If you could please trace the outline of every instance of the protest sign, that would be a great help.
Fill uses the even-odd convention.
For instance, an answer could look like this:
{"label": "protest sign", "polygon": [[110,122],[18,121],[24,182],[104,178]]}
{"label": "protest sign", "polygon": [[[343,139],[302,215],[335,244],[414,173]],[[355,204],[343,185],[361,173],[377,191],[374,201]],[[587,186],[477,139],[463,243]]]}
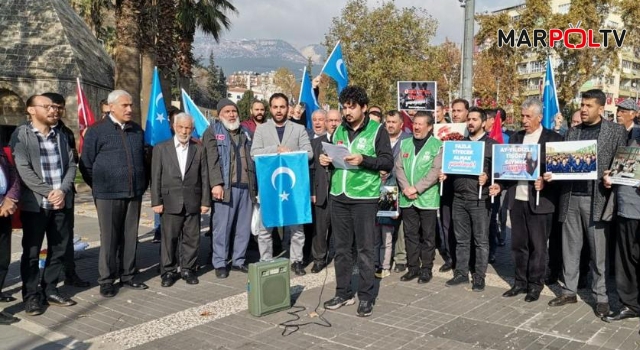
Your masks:
{"label": "protest sign", "polygon": [[443,157],[442,172],[446,174],[479,175],[483,172],[484,158],[484,142],[476,141],[447,141],[443,143]]}
{"label": "protest sign", "polygon": [[377,217],[390,217],[394,218],[399,216],[398,190],[398,186],[382,186],[380,191],[380,195],[378,204],[378,208]]}
{"label": "protest sign", "polygon": [[442,123],[438,124],[433,124],[433,132],[435,137],[442,141],[459,141],[468,135],[467,123]]}
{"label": "protest sign", "polygon": [[397,93],[398,99],[398,110],[416,110],[435,111],[435,103],[437,95],[437,83],[434,81],[399,81]]}
{"label": "protest sign", "polygon": [[548,142],[546,142],[546,170],[552,174],[552,180],[595,180],[598,178],[597,173],[597,140]]}
{"label": "protest sign", "polygon": [[610,177],[613,184],[624,185],[638,187],[640,184],[640,147],[619,147],[614,158],[611,169]]}
{"label": "protest sign", "polygon": [[493,155],[492,168],[493,180],[511,180],[534,181],[540,176],[540,161],[539,156],[540,144],[495,144],[493,147]]}

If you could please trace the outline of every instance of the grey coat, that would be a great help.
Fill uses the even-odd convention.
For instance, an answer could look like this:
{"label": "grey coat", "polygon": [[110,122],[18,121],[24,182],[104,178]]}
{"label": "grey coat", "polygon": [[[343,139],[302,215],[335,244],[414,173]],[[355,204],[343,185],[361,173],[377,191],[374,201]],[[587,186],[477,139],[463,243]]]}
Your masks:
{"label": "grey coat", "polygon": [[[600,132],[597,141],[597,158],[598,178],[595,182],[594,192],[592,196],[592,220],[597,222],[600,221],[608,221],[610,215],[605,215],[605,209],[611,190],[605,188],[602,180],[605,171],[610,169],[614,157],[618,147],[626,145],[628,134],[623,126],[603,119]],[[568,181],[562,188],[559,204],[559,221],[564,222],[568,211],[571,194],[571,185]],[[576,141],[580,140],[581,127],[577,126],[570,129],[565,136],[565,141]]]}
{"label": "grey coat", "polygon": [[[31,123],[20,125],[12,134],[10,143],[16,167],[22,183],[22,193],[20,198],[21,210],[32,212],[39,212],[42,204],[42,198],[48,196],[53,189],[53,187],[45,182],[43,178],[40,160],[40,151],[38,139],[36,135],[31,128]],[[67,135],[63,132],[56,132],[56,136],[62,164],[62,183],[60,188],[65,194],[65,208],[71,208],[74,201],[74,182],[77,168],[72,150],[69,146]]]}
{"label": "grey coat", "polygon": [[282,142],[280,142],[276,129],[275,123],[271,118],[268,121],[258,126],[255,132],[251,152],[251,157],[264,154],[273,154],[277,153],[277,148],[281,145],[287,147],[293,151],[307,151],[309,161],[313,159],[313,152],[309,138],[305,128],[302,126],[289,121],[286,122]]}

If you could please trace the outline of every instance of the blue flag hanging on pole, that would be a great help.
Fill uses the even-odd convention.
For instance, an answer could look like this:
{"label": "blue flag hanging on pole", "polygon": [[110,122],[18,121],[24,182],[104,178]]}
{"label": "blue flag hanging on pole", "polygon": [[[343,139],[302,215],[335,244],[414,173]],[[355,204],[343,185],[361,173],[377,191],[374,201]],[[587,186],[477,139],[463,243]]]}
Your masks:
{"label": "blue flag hanging on pole", "polygon": [[312,223],[311,211],[309,169],[307,152],[292,152],[286,153],[256,156],[255,160],[258,183],[261,215],[264,227],[276,227]]}
{"label": "blue flag hanging on pole", "polygon": [[306,65],[303,71],[303,74],[301,84],[301,88],[299,98],[299,102],[304,102],[306,106],[306,115],[307,129],[312,129],[312,119],[311,117],[313,112],[320,108],[315,95],[309,75],[307,74]]}
{"label": "blue flag hanging on pole", "polygon": [[551,129],[553,126],[556,114],[560,112],[553,70],[550,58],[548,56],[542,100],[543,104],[543,115],[542,124],[544,128]]}
{"label": "blue flag hanging on pole", "polygon": [[149,99],[149,104],[146,123],[145,134],[145,144],[153,146],[171,138],[172,134],[170,129],[168,116],[161,88],[157,67],[155,67],[154,72],[151,91]]}
{"label": "blue flag hanging on pole", "polygon": [[192,135],[196,138],[201,139],[203,134],[206,130],[209,125],[209,121],[207,119],[183,88],[182,90],[183,110],[188,114],[192,116],[194,120],[194,130]]}
{"label": "blue flag hanging on pole", "polygon": [[346,67],[344,63],[343,58],[340,41],[338,42],[329,56],[323,67],[321,72],[326,74],[335,80],[337,84],[338,88],[338,95],[348,84],[348,75]]}

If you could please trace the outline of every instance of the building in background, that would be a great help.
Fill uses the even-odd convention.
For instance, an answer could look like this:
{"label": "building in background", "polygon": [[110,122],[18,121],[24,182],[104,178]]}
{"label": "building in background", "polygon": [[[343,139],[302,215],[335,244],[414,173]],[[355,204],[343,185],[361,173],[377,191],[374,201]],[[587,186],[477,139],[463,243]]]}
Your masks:
{"label": "building in background", "polygon": [[280,91],[274,82],[275,71],[265,72],[267,73],[257,73],[250,71],[242,71],[238,72],[235,72],[227,77],[228,92],[227,97],[237,103],[246,91],[250,90],[254,93],[254,97],[261,100],[270,98],[269,97],[273,94]]}

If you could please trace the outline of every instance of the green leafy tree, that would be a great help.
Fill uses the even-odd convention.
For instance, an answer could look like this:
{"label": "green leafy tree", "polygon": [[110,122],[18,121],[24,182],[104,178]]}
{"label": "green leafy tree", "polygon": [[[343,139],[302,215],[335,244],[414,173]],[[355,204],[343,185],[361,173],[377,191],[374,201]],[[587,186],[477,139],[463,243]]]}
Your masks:
{"label": "green leafy tree", "polygon": [[298,97],[296,93],[297,82],[294,74],[288,68],[282,67],[277,69],[274,75],[274,84],[279,88],[281,92],[288,96],[290,98],[294,97],[296,98]]}
{"label": "green leafy tree", "polygon": [[238,108],[238,112],[241,120],[242,121],[249,119],[252,104],[255,99],[253,91],[247,90],[237,104]]}
{"label": "green leafy tree", "polygon": [[325,37],[324,45],[330,53],[338,40],[341,40],[343,57],[349,74],[350,84],[361,86],[367,90],[372,104],[380,105],[387,109],[394,108],[397,104],[397,80],[423,80],[434,76],[435,68],[430,66],[431,55],[434,53],[429,44],[435,33],[438,23],[425,9],[416,7],[399,8],[393,1],[382,2],[377,8],[369,8],[367,0],[349,0],[338,17],[333,18],[331,26]]}
{"label": "green leafy tree", "polygon": [[223,72],[222,68],[218,67],[215,63],[213,53],[210,53],[208,66],[206,70],[208,76],[206,89],[210,99],[213,105],[218,104],[216,103],[227,96],[226,79]]}

